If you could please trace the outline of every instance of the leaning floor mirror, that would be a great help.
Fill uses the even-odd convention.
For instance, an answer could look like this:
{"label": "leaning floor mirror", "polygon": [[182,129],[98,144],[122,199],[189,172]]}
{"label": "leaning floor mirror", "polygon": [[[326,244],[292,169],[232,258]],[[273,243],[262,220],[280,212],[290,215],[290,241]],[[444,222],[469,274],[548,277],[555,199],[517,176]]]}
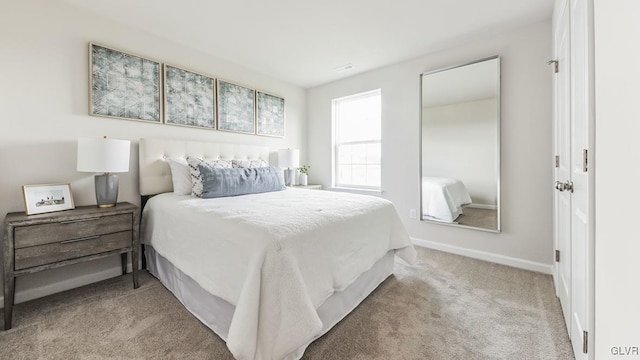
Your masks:
{"label": "leaning floor mirror", "polygon": [[421,75],[421,219],[425,221],[495,232],[500,232],[500,57],[496,56],[470,63],[427,72]]}

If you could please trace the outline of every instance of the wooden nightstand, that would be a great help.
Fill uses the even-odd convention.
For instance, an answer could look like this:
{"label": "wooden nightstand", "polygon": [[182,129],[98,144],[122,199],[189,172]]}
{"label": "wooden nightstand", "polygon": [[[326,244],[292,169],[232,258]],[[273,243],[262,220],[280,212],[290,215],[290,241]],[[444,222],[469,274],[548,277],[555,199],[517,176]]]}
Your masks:
{"label": "wooden nightstand", "polygon": [[305,189],[320,190],[322,189],[322,185],[296,185],[292,187],[294,188]]}
{"label": "wooden nightstand", "polygon": [[119,203],[113,208],[99,208],[94,205],[78,207],[72,210],[27,216],[24,212],[9,213],[4,219],[4,330],[10,329],[12,325],[12,314],[15,292],[15,279],[19,276],[77,263],[105,257],[121,253],[122,273],[126,274],[127,253],[132,253],[133,283],[134,288],[138,288],[139,228],[139,207],[129,203]]}

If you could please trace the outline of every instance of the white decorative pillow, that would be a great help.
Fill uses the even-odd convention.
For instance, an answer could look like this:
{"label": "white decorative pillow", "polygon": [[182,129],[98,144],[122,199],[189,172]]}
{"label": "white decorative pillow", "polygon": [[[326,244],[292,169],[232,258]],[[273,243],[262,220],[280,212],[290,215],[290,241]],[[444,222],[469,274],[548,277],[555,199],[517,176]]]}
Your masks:
{"label": "white decorative pillow", "polygon": [[191,194],[192,190],[192,182],[188,164],[184,158],[169,158],[167,160],[170,166],[173,185],[173,192],[179,195],[186,195]]}
{"label": "white decorative pillow", "polygon": [[206,163],[209,167],[216,168],[231,168],[231,161],[219,159],[217,160],[209,159],[211,160],[205,160],[198,158],[187,156],[186,161],[188,165],[191,179],[191,196],[202,197],[203,188],[202,177],[200,173],[199,165],[202,163]]}
{"label": "white decorative pillow", "polygon": [[260,159],[256,159],[254,160],[231,160],[232,166],[232,168],[254,168],[269,167],[269,164],[264,160]]}

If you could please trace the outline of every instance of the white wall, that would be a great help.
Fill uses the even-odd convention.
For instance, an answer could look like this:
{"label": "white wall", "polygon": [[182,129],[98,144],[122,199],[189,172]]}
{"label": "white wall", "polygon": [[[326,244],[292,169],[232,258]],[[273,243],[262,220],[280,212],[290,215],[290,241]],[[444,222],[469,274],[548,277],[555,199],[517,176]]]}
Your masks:
{"label": "white wall", "polygon": [[[638,62],[640,51],[637,40],[640,36],[640,3],[636,0],[594,0],[595,71],[595,117],[596,121],[595,160],[595,201],[596,205],[595,224],[596,233],[595,248],[595,359],[612,359],[620,357],[612,354],[611,347],[640,347],[640,288],[637,283],[640,272],[640,233],[638,226],[640,210],[636,188],[640,181],[640,157],[635,145],[640,133],[640,109],[637,104],[640,97],[640,69]],[[637,359],[637,355],[627,357]]]}
{"label": "white wall", "polygon": [[[76,142],[78,137],[100,137],[105,134],[112,138],[133,140],[130,173],[121,174],[119,200],[139,203],[137,160],[137,140],[142,137],[159,137],[267,145],[275,151],[279,148],[289,147],[302,149],[302,163],[306,153],[306,105],[305,90],[282,82],[213,56],[149,35],[138,29],[127,27],[63,4],[45,0],[3,1],[0,23],[0,217],[8,212],[24,210],[21,189],[22,184],[57,183],[70,183],[76,205],[95,204],[92,174],[76,173]],[[280,139],[115,119],[88,116],[88,42],[95,42],[164,62],[238,83],[284,97],[286,108],[286,138]],[[119,256],[23,277],[17,280],[17,301],[118,274]]]}
{"label": "white wall", "polygon": [[[383,196],[394,202],[412,237],[429,241],[436,246],[508,263],[515,261],[517,265],[550,272],[552,260],[552,170],[551,104],[552,74],[546,63],[551,57],[551,23],[547,21],[512,32],[475,41],[469,44],[355,76],[308,90],[308,161],[311,165],[310,182],[331,186],[331,99],[377,88],[382,88],[382,180]],[[501,188],[502,232],[497,234],[428,223],[409,218],[410,209],[419,209],[420,95],[420,73],[487,57],[501,55],[502,92],[501,105]]]}
{"label": "white wall", "polygon": [[497,170],[497,102],[496,98],[423,108],[422,119],[422,176],[449,177],[460,179],[464,183],[472,198],[473,204],[479,205],[497,206],[497,182],[496,178]]}

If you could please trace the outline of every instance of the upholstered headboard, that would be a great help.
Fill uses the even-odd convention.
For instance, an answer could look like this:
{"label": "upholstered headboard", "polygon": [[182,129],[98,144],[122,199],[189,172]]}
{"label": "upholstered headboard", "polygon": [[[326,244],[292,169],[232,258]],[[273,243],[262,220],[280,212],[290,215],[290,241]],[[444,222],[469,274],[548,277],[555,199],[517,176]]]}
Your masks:
{"label": "upholstered headboard", "polygon": [[141,196],[148,196],[173,191],[173,187],[170,168],[166,159],[171,158],[182,158],[188,155],[205,159],[248,160],[256,160],[261,159],[269,163],[269,148],[264,146],[229,144],[219,143],[164,139],[142,138],[139,142],[139,187]]}

